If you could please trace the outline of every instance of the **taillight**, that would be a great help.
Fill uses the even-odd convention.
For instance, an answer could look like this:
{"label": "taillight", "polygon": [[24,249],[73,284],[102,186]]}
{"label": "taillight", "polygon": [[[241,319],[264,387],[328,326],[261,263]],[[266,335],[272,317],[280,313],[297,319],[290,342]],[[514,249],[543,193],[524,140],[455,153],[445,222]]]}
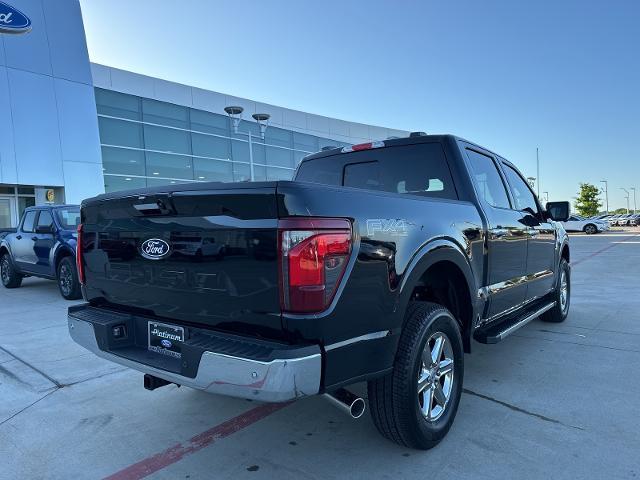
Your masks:
{"label": "taillight", "polygon": [[351,251],[352,238],[351,223],[345,219],[291,218],[279,220],[280,270],[280,279],[281,305],[283,310],[292,313],[314,313],[323,311],[331,304],[345,271]]}
{"label": "taillight", "polygon": [[85,285],[85,277],[84,266],[82,261],[83,239],[83,224],[79,224],[77,230],[77,236],[76,255],[77,271],[80,284]]}

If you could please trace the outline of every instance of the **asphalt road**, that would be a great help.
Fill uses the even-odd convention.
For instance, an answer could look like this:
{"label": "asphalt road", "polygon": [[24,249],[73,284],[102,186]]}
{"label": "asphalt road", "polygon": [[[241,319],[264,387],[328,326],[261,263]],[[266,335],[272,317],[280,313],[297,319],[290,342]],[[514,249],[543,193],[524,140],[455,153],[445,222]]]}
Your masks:
{"label": "asphalt road", "polygon": [[[0,479],[86,479],[110,477],[118,480],[144,478],[191,479],[323,478],[463,479],[494,478],[615,479],[640,478],[640,230],[631,233],[615,232],[591,236],[577,235],[571,239],[573,279],[571,312],[565,324],[546,324],[536,320],[498,345],[473,344],[473,353],[466,358],[465,391],[455,423],[447,438],[434,450],[423,452],[399,447],[379,437],[368,415],[354,422],[320,396],[285,405],[268,405],[220,397],[170,385],[150,393],[142,388],[142,374],[103,361],[75,345],[67,334],[66,308],[71,304],[61,299],[54,282],[27,278],[20,290],[0,290]],[[366,394],[363,384],[353,389]]]}

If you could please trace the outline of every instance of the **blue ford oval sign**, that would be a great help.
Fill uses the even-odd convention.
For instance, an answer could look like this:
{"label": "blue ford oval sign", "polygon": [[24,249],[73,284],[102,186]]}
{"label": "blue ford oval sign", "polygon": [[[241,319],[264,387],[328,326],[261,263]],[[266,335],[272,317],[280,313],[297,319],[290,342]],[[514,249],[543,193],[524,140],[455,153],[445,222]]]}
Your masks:
{"label": "blue ford oval sign", "polygon": [[172,344],[173,345],[171,341],[166,339],[162,339],[161,342],[160,342],[163,347],[167,348],[171,348]]}
{"label": "blue ford oval sign", "polygon": [[167,256],[170,252],[170,245],[165,241],[161,239],[153,238],[145,240],[142,244],[140,248],[142,256],[148,259],[154,260],[158,260],[163,258]]}
{"label": "blue ford oval sign", "polygon": [[1,1],[0,2],[0,33],[16,34],[31,31],[31,20],[26,15],[15,8]]}

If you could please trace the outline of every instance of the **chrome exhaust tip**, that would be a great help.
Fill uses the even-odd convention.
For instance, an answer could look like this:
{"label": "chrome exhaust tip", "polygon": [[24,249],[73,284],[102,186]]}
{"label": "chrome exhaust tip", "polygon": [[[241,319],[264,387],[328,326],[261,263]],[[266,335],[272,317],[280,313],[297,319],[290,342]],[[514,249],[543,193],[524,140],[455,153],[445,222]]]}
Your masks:
{"label": "chrome exhaust tip", "polygon": [[366,403],[364,399],[343,388],[337,390],[323,395],[332,403],[348,414],[354,419],[360,418],[364,413],[366,409]]}

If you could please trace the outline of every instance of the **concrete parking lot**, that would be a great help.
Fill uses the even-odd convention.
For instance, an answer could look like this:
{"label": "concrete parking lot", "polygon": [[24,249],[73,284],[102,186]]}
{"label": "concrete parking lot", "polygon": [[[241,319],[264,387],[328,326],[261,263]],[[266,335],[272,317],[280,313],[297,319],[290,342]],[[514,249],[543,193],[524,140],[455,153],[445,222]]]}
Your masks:
{"label": "concrete parking lot", "polygon": [[[573,278],[571,314],[564,324],[546,324],[536,320],[497,346],[475,344],[466,359],[465,391],[451,434],[435,449],[424,452],[398,447],[379,436],[368,416],[353,421],[319,396],[287,405],[269,405],[215,396],[171,385],[150,393],[142,388],[142,374],[103,361],[75,345],[67,334],[66,308],[71,304],[61,299],[54,282],[28,278],[21,289],[0,291],[0,478],[110,478],[120,480],[142,478],[192,479],[217,478],[434,478],[571,478],[637,478],[640,474],[640,230],[587,236],[571,236]],[[363,384],[354,388],[366,394]]]}

